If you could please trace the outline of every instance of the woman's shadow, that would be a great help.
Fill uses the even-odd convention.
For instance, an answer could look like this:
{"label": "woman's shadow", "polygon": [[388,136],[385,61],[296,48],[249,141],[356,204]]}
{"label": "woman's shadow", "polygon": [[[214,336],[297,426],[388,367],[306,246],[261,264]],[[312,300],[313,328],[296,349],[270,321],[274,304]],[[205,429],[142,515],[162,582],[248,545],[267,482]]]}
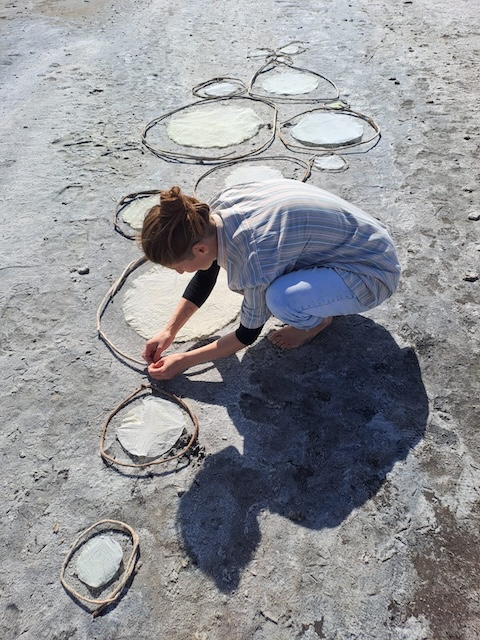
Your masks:
{"label": "woman's shadow", "polygon": [[229,593],[238,586],[241,571],[247,566],[261,539],[257,516],[264,508],[311,529],[335,527],[355,509],[376,494],[395,463],[404,459],[423,436],[428,416],[428,403],[416,355],[410,348],[400,349],[389,332],[368,318],[351,316],[335,319],[331,327],[310,344],[292,352],[280,352],[264,339],[249,349],[240,364],[235,357],[215,363],[223,378],[223,383],[196,382],[185,376],[174,381],[175,391],[202,401],[225,405],[235,426],[244,438],[243,455],[232,445],[206,458],[191,487],[181,498],[178,513],[178,525],[185,550],[197,566],[214,580],[220,591]]}

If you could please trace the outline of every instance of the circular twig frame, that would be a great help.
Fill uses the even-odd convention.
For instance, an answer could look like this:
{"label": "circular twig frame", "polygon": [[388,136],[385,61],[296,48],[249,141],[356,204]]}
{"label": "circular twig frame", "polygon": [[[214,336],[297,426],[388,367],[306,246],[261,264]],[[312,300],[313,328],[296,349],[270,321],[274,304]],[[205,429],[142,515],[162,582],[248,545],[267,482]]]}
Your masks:
{"label": "circular twig frame", "polygon": [[[256,99],[267,99],[275,102],[284,103],[312,103],[316,102],[323,103],[333,102],[339,99],[339,90],[334,82],[324,75],[305,68],[294,66],[289,62],[282,62],[278,58],[273,61],[269,60],[257,70],[251,79],[248,88],[248,95]],[[310,75],[315,77],[327,84],[332,90],[332,95],[329,96],[300,94],[288,94],[261,92],[255,86],[263,75],[284,69]]]}
{"label": "circular twig frame", "polygon": [[[310,153],[315,150],[331,153],[335,151],[348,149],[360,146],[365,146],[370,144],[372,149],[377,144],[381,136],[380,128],[372,118],[342,105],[342,103],[335,103],[330,105],[326,105],[305,111],[294,116],[279,124],[278,132],[279,138],[287,149],[296,152]],[[362,137],[362,140],[357,141],[344,144],[332,145],[301,144],[300,142],[291,142],[293,136],[289,135],[289,129],[292,128],[301,117],[310,113],[324,113],[339,114],[362,120],[370,126],[373,132],[370,136]]]}
{"label": "circular twig frame", "polygon": [[[142,133],[142,144],[155,155],[167,161],[177,162],[215,164],[225,161],[244,158],[261,153],[271,145],[275,137],[277,118],[277,109],[274,103],[264,99],[260,99],[244,96],[206,99],[183,106],[154,119],[146,125]],[[271,120],[262,128],[267,130],[267,135],[263,135],[264,141],[257,142],[256,138],[260,135],[260,132],[248,140],[230,146],[230,151],[220,152],[213,147],[209,153],[206,148],[198,148],[197,152],[190,151],[193,147],[180,145],[169,139],[165,131],[161,131],[159,136],[163,137],[162,145],[168,140],[169,148],[163,148],[151,142],[150,132],[155,127],[161,126],[165,129],[166,121],[173,115],[185,110],[210,108],[212,104],[234,103],[239,101],[248,102],[258,106],[271,114]],[[242,151],[250,145],[250,151]]]}
{"label": "circular twig frame", "polygon": [[134,202],[153,196],[160,195],[161,191],[159,190],[149,190],[145,191],[141,191],[126,195],[119,200],[116,206],[113,223],[116,231],[124,237],[130,240],[135,240],[138,233],[134,228],[124,221],[122,215],[125,209]]}
{"label": "circular twig frame", "polygon": [[[220,174],[224,171],[229,168],[240,166],[251,163],[253,164],[257,163],[266,164],[270,162],[282,163],[291,165],[302,172],[301,177],[297,178],[299,181],[306,182],[311,174],[311,163],[299,158],[291,156],[276,156],[263,156],[243,159],[224,163],[215,166],[206,171],[203,175],[199,177],[194,186],[193,193],[195,197],[199,197],[198,192],[198,188],[205,179],[216,174]],[[227,188],[223,185],[219,190]]]}
{"label": "circular twig frame", "polygon": [[[139,388],[119,403],[115,409],[108,415],[103,426],[100,438],[100,455],[105,462],[123,467],[140,469],[173,461],[185,456],[192,447],[197,439],[199,426],[197,417],[186,403],[180,398],[164,390],[152,389],[151,385],[143,384]],[[129,462],[121,460],[107,452],[105,447],[107,432],[112,421],[117,414],[134,401],[151,395],[158,397],[162,397],[176,404],[185,412],[192,427],[190,433],[185,426],[183,433],[175,445],[161,457],[142,462]]]}
{"label": "circular twig frame", "polygon": [[[242,80],[228,76],[216,77],[195,86],[192,90],[194,96],[210,100],[219,97],[231,97],[243,95],[247,93],[247,88]],[[231,85],[234,89],[227,94],[221,96],[208,93],[208,89],[212,88],[216,85]]]}
{"label": "circular twig frame", "polygon": [[[92,612],[93,617],[98,616],[104,609],[118,600],[132,575],[139,556],[139,537],[133,528],[121,521],[106,519],[97,522],[86,529],[79,535],[72,545],[62,565],[60,573],[60,581],[65,590],[76,600],[87,605],[96,607]],[[121,577],[111,592],[98,598],[89,597],[79,592],[80,586],[74,587],[67,580],[66,576],[71,561],[87,541],[98,535],[111,531],[126,534],[130,539],[131,550],[123,562],[124,568]],[[70,578],[77,579],[72,571]]]}

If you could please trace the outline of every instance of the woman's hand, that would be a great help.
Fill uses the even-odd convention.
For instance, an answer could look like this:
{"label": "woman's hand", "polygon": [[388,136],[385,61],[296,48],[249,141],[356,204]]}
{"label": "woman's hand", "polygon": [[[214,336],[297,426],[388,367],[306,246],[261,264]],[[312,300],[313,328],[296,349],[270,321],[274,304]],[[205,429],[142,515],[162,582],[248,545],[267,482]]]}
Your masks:
{"label": "woman's hand", "polygon": [[187,362],[185,354],[172,354],[152,363],[148,367],[148,372],[151,377],[157,380],[168,380],[173,378],[184,371],[190,366]]}
{"label": "woman's hand", "polygon": [[142,356],[149,366],[160,361],[162,354],[173,342],[175,335],[171,331],[164,329],[146,342],[142,355]]}
{"label": "woman's hand", "polygon": [[[235,332],[232,332],[215,341],[204,346],[184,353],[168,355],[164,357],[149,363],[148,372],[151,377],[157,380],[167,380],[172,378],[191,367],[223,357],[231,355],[244,348],[246,346],[237,339]],[[157,336],[149,341],[154,344]]]}

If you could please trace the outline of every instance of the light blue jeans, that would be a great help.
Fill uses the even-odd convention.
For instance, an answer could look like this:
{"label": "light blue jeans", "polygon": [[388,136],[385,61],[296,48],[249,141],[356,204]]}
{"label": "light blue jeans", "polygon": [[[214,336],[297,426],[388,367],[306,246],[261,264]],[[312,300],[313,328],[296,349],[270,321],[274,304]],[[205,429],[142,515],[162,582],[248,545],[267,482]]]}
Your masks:
{"label": "light blue jeans", "polygon": [[294,271],[279,277],[269,286],[266,292],[266,303],[272,315],[289,325],[306,330],[314,328],[322,322],[324,318],[331,316],[348,315],[365,311],[378,305],[366,306],[360,303],[357,298],[334,269],[323,267],[315,267],[310,269]]}

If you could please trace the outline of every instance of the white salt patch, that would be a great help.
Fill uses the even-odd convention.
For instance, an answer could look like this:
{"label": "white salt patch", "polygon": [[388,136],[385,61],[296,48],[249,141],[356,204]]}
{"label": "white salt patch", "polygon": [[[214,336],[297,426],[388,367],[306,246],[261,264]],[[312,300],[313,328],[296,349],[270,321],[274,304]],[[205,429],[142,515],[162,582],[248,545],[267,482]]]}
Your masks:
{"label": "white salt patch", "polygon": [[230,82],[224,81],[222,82],[212,83],[203,89],[203,91],[206,95],[214,97],[223,97],[233,95],[239,90],[239,85]]}
{"label": "white salt patch", "polygon": [[255,58],[256,57],[262,57],[270,55],[273,53],[271,49],[261,48],[257,48],[250,52],[249,53],[247,57]]}
{"label": "white salt patch", "polygon": [[318,113],[309,113],[300,118],[299,122],[290,131],[291,135],[302,143],[309,145],[319,145],[327,147],[332,147],[360,142],[363,136],[364,130],[363,124],[359,119],[346,115],[340,114]]}
{"label": "white salt patch", "polygon": [[[130,288],[125,294],[123,302],[123,312],[126,321],[137,333],[146,339],[150,338],[161,330],[167,323],[193,274],[178,274],[174,270],[156,266],[134,279]],[[205,304],[190,318],[188,322],[177,334],[176,341],[183,342],[209,337],[235,319],[240,309],[242,297],[228,289],[226,272],[221,268],[215,287]]]}
{"label": "white salt patch", "polygon": [[317,88],[319,83],[315,75],[293,70],[288,70],[280,73],[273,74],[262,79],[260,83],[264,90],[269,93],[283,95],[297,95],[309,93]]}
{"label": "white salt patch", "polygon": [[231,187],[240,184],[255,182],[284,177],[281,171],[273,168],[267,165],[259,165],[251,164],[249,165],[241,166],[231,171],[225,179],[225,187]]}
{"label": "white salt patch", "polygon": [[86,542],[83,547],[76,561],[76,571],[79,579],[92,588],[97,588],[109,582],[115,575],[119,569],[123,558],[123,552],[121,547],[118,542],[109,536],[99,535]]}
{"label": "white salt patch", "polygon": [[291,44],[280,48],[277,53],[282,53],[288,55],[294,55],[305,51],[305,48],[297,44]]}
{"label": "white salt patch", "polygon": [[337,155],[331,154],[332,155],[319,156],[315,158],[314,162],[314,166],[320,169],[327,170],[337,170],[341,169],[345,167],[345,163],[343,159]]}
{"label": "white salt patch", "polygon": [[222,148],[241,143],[255,136],[264,123],[255,111],[250,107],[235,105],[211,105],[211,106],[193,109],[173,115],[167,126],[167,133],[170,138],[179,145],[202,148]]}
{"label": "white salt patch", "polygon": [[139,231],[142,229],[143,223],[145,216],[152,207],[160,204],[160,195],[156,194],[142,198],[137,198],[123,208],[121,212],[122,220],[134,230]]}
{"label": "white salt patch", "polygon": [[185,426],[185,419],[184,414],[180,407],[168,400],[149,396],[138,402],[130,409],[122,423],[117,427],[116,432],[117,437],[122,446],[132,455],[146,457],[158,457],[172,448],[180,437]]}

